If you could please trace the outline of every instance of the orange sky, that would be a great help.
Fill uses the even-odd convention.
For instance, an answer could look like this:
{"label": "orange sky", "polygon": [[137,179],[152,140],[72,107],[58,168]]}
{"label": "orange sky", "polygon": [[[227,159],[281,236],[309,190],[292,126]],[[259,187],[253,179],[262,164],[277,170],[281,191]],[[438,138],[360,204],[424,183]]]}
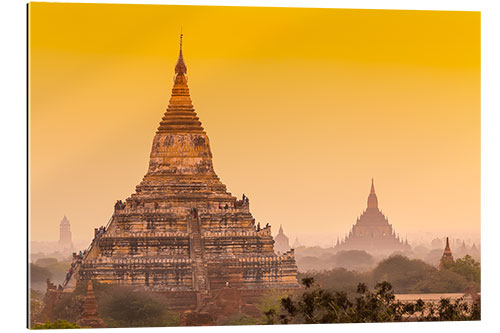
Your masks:
{"label": "orange sky", "polygon": [[58,225],[64,214],[71,220],[74,239],[91,239],[94,227],[106,224],[112,212],[114,201],[128,197],[145,174],[153,136],[168,103],[178,51],[178,36],[182,25],[184,36],[184,51],[193,103],[210,139],[216,173],[235,196],[244,193],[251,199],[251,211],[258,222],[271,224],[274,234],[282,223],[286,234],[305,243],[336,241],[336,236],[346,234],[366,205],[371,180],[374,176],[380,207],[401,236],[419,232],[480,235],[480,12],[460,12],[268,8],[30,3],[30,216],[32,240],[57,240]]}

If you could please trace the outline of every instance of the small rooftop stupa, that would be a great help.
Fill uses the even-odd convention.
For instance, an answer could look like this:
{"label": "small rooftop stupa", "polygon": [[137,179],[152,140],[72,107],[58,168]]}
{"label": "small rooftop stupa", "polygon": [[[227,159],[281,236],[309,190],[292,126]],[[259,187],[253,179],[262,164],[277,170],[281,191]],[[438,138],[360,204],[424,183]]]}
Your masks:
{"label": "small rooftop stupa", "polygon": [[363,250],[372,253],[390,253],[398,251],[409,251],[411,248],[407,240],[403,241],[394,231],[391,224],[389,224],[388,220],[378,207],[378,199],[375,191],[373,178],[372,180],[370,193],[367,202],[367,208],[357,220],[349,234],[342,240],[337,239],[337,243],[334,249],[337,251],[354,250]]}
{"label": "small rooftop stupa", "polygon": [[228,192],[214,170],[209,140],[193,107],[187,82],[187,67],[183,58],[181,34],[181,45],[175,71],[175,77],[169,105],[161,120],[153,140],[148,170],[134,193],[123,202],[118,201],[108,226],[96,230],[92,245],[66,286],[67,290],[73,288],[78,280],[92,279],[97,282],[140,286],[164,293],[172,307],[191,309],[201,305],[201,301],[211,297],[212,291],[221,289],[229,283],[234,288],[253,297],[271,288],[294,289],[299,287],[296,278],[297,270],[293,251],[277,255],[274,251],[270,225],[259,229],[250,211],[248,198],[238,200]]}

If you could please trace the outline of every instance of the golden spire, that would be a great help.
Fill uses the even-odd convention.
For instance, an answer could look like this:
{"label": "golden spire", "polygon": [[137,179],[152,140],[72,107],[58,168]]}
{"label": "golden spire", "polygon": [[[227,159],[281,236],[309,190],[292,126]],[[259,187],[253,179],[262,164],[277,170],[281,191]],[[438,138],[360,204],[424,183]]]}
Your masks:
{"label": "golden spire", "polygon": [[167,111],[161,121],[157,133],[167,132],[174,133],[191,133],[195,132],[200,133],[204,133],[201,124],[192,104],[186,78],[187,69],[183,59],[182,46],[182,39],[183,35],[181,32],[180,39],[180,46],[179,57],[175,69],[175,79]]}
{"label": "golden spire", "polygon": [[183,35],[181,32],[180,37],[180,48],[179,55],[177,63],[175,67],[175,74],[179,75],[180,74],[186,74],[187,72],[187,68],[184,62],[182,50],[182,41]]}

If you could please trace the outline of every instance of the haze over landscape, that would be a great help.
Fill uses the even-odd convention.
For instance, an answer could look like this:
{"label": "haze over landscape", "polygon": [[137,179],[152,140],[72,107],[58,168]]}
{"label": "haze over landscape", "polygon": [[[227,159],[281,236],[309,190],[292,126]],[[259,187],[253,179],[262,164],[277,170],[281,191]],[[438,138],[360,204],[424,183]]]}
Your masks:
{"label": "haze over landscape", "polygon": [[399,234],[411,241],[430,241],[436,237],[448,236],[479,241],[480,226],[480,13],[467,12],[429,12],[270,8],[230,8],[94,5],[65,4],[56,7],[34,2],[31,15],[30,212],[30,236],[33,241],[57,241],[59,222],[65,214],[70,218],[74,240],[90,241],[94,228],[107,223],[116,200],[128,198],[145,173],[153,136],[167,105],[172,84],[173,68],[178,52],[177,38],[182,25],[190,89],[195,109],[211,141],[215,171],[235,196],[248,195],[255,219],[262,224],[271,223],[274,235],[282,223],[292,243],[297,235],[302,244],[328,246],[347,233],[365,207],[372,176],[375,180],[380,207]]}

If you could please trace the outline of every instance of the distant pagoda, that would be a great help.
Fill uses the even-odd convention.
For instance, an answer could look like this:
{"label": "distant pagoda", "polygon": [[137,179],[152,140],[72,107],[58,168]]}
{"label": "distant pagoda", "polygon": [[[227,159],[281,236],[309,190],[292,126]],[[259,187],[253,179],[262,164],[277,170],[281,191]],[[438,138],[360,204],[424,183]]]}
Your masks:
{"label": "distant pagoda", "polygon": [[103,230],[97,229],[92,245],[65,288],[72,289],[78,280],[92,279],[99,282],[146,287],[151,290],[167,293],[173,306],[185,307],[200,306],[200,301],[210,297],[211,292],[229,285],[252,297],[271,288],[290,289],[298,288],[297,271],[293,251],[275,255],[270,226],[258,229],[250,211],[248,198],[239,201],[226,190],[226,186],[220,181],[213,168],[209,139],[202,126],[193,107],[187,83],[187,68],[183,59],[181,34],[181,44],[170,101],[153,140],[148,171],[134,193],[123,202],[118,201],[108,226]]}
{"label": "distant pagoda", "polygon": [[298,237],[296,236],[295,240],[292,246],[293,246],[294,249],[296,249],[302,246],[300,242],[299,241]]}
{"label": "distant pagoda", "polygon": [[275,241],[274,246],[275,251],[279,253],[284,253],[288,251],[290,251],[291,248],[289,244],[289,238],[284,234],[282,225],[280,225],[279,231],[277,235],[275,236],[274,241]]}
{"label": "distant pagoda", "polygon": [[388,220],[378,208],[378,200],[375,191],[373,179],[372,178],[371,188],[367,203],[367,208],[358,219],[347,237],[343,240],[337,239],[337,243],[334,249],[337,251],[354,250],[362,250],[371,253],[390,253],[398,251],[402,252],[411,250],[407,240],[404,241],[397,236]]}
{"label": "distant pagoda", "polygon": [[446,243],[444,251],[440,261],[440,266],[439,264],[440,269],[443,269],[446,264],[455,262],[454,261],[454,260],[449,243],[449,240],[447,236],[446,239]]}
{"label": "distant pagoda", "polygon": [[60,223],[60,232],[59,241],[58,243],[61,250],[72,250],[73,248],[72,237],[70,221],[68,220],[66,216],[64,216]]}

